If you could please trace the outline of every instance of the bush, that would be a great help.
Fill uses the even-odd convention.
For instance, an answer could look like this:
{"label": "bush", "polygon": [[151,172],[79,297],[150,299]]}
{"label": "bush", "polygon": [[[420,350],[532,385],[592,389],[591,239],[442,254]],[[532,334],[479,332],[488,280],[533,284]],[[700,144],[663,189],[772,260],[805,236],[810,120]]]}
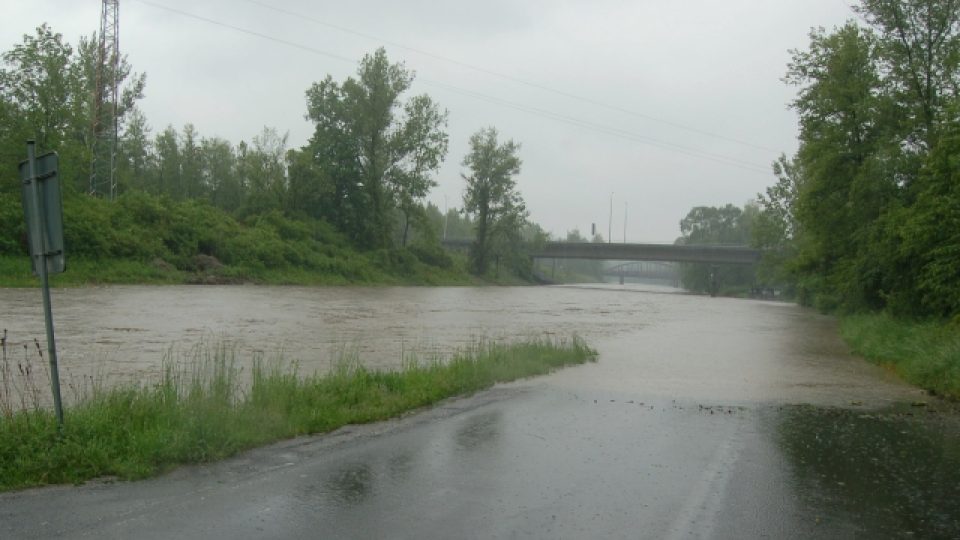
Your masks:
{"label": "bush", "polygon": [[24,241],[26,229],[20,194],[10,193],[0,193],[0,231],[4,231],[0,236],[0,254],[23,255],[27,254],[26,246]]}
{"label": "bush", "polygon": [[453,266],[453,260],[447,252],[438,244],[415,243],[408,247],[409,251],[417,257],[422,263],[444,269],[451,269]]}

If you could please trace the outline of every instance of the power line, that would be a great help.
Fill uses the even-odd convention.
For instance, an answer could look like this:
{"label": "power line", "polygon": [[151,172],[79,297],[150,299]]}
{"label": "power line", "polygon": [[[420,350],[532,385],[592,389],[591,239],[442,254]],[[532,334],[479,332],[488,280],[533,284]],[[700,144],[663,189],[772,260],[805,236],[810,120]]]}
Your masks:
{"label": "power line", "polygon": [[531,106],[520,104],[447,84],[427,79],[418,79],[420,82],[501,106],[544,117],[564,123],[597,131],[612,136],[676,152],[693,157],[705,159],[755,172],[767,174],[771,171],[768,167],[745,161],[729,156],[711,153],[613,127]]}
{"label": "power line", "polygon": [[721,140],[770,152],[780,152],[778,150],[743,140],[689,126],[583,96],[472,64],[397,42],[384,39],[380,37],[328,22],[300,13],[275,6],[256,0],[245,0],[249,3],[313,23],[343,32],[361,37],[438,60],[516,83],[617,112],[627,114],[673,127],[678,129]]}
{"label": "power line", "polygon": [[[554,120],[560,122],[589,129],[612,136],[698,158],[716,162],[763,174],[769,174],[769,168],[754,163],[743,161],[734,157],[711,153],[628,131],[618,128],[546,110],[513,102],[441,82],[428,79],[418,78],[419,82],[444,89],[486,102]],[[355,60],[299,43],[241,27],[146,0],[135,0],[143,4],[215,25],[337,60],[353,64]]]}
{"label": "power line", "polygon": [[227,23],[160,4],[146,0],[134,0],[140,3],[159,9],[174,13],[183,16],[226,28],[257,37],[320,55],[353,64],[355,60],[295,42],[273,36]]}

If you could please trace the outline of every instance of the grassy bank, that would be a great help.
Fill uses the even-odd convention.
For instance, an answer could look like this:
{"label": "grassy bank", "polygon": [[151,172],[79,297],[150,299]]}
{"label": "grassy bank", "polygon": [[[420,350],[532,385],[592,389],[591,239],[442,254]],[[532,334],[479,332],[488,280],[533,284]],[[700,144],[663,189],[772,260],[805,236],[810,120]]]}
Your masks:
{"label": "grassy bank", "polygon": [[[357,260],[354,269],[345,271],[341,268],[328,269],[287,267],[281,268],[266,268],[241,265],[219,265],[214,268],[199,268],[184,270],[168,265],[128,259],[107,259],[69,258],[67,272],[50,276],[53,287],[68,287],[115,284],[136,284],[153,285],[176,284],[240,284],[245,283],[279,285],[477,285],[484,281],[470,275],[465,269],[465,263],[458,262],[447,268],[439,268],[409,260],[405,265],[383,265],[373,258],[383,258],[375,255],[353,257]],[[0,287],[38,287],[39,279],[32,274],[28,256],[0,256]]]}
{"label": "grassy bank", "polygon": [[841,322],[841,334],[855,352],[876,363],[890,367],[907,381],[935,394],[960,400],[960,326],[955,323],[915,322],[900,320],[885,314],[862,314],[844,317]]}
{"label": "grassy bank", "polygon": [[[466,256],[446,252],[433,237],[424,233],[404,247],[365,250],[325,221],[303,217],[293,218],[276,210],[240,217],[197,200],[176,200],[139,193],[128,193],[111,202],[75,194],[64,198],[64,239],[68,271],[51,279],[55,286],[95,285],[99,284],[242,283],[317,285],[361,284],[446,285],[471,284],[474,280],[467,271]],[[36,286],[37,279],[31,275],[19,195],[0,193],[0,287]]]}
{"label": "grassy bank", "polygon": [[379,421],[451,397],[487,388],[496,383],[547,373],[560,367],[592,360],[596,354],[579,339],[563,342],[536,341],[510,345],[490,344],[460,353],[448,361],[424,363],[411,360],[401,371],[382,372],[344,363],[328,375],[301,376],[292,368],[255,360],[248,384],[241,384],[234,354],[224,346],[202,350],[186,366],[170,367],[156,384],[114,389],[93,389],[88,397],[67,410],[64,433],[58,437],[53,414],[47,409],[14,410],[9,400],[0,415],[0,491],[48,484],[73,483],[107,475],[132,480],[160,473],[179,464],[203,462],[224,458],[243,450],[285,438],[330,431],[346,424]]}

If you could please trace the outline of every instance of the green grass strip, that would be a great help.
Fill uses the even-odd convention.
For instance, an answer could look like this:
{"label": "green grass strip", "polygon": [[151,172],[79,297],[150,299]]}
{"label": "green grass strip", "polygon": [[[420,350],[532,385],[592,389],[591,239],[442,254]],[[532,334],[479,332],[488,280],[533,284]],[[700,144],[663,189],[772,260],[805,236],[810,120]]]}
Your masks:
{"label": "green grass strip", "polygon": [[578,338],[564,341],[537,340],[518,344],[485,344],[455,355],[450,361],[424,363],[411,359],[400,371],[375,371],[347,362],[325,375],[300,376],[292,366],[255,360],[247,382],[241,383],[233,352],[225,346],[209,347],[187,365],[170,366],[157,384],[100,390],[66,411],[64,434],[58,436],[53,413],[43,408],[0,414],[0,491],[50,484],[75,483],[103,476],[137,479],[155,475],[181,464],[213,461],[280,439],[331,431],[343,425],[379,421],[452,397],[471,393],[499,383],[551,372],[559,367],[593,361],[597,354]]}
{"label": "green grass strip", "polygon": [[892,368],[905,380],[934,394],[954,399],[960,399],[960,327],[955,323],[902,321],[885,314],[860,314],[844,317],[841,323],[841,335],[854,351],[871,361]]}

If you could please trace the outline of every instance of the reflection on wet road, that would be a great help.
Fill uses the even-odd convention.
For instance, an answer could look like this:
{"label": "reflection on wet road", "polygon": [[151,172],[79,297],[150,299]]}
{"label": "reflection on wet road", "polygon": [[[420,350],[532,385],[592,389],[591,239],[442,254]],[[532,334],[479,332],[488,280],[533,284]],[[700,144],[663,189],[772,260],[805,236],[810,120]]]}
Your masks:
{"label": "reflection on wet road", "polygon": [[876,411],[829,409],[806,406],[794,406],[766,413],[763,423],[774,433],[780,448],[788,460],[799,503],[813,516],[834,528],[856,531],[862,537],[909,536],[919,538],[957,538],[960,534],[960,426],[956,416],[901,405]]}
{"label": "reflection on wet road", "polygon": [[[789,305],[612,290],[540,288],[449,291],[403,290],[397,295],[420,298],[417,310],[453,313],[453,303],[430,307],[430,296],[466,298],[478,319],[459,313],[461,329],[479,320],[512,335],[539,331],[543,313],[579,307],[569,320],[558,315],[558,328],[577,326],[601,354],[599,363],[566,369],[546,377],[510,384],[391,422],[346,428],[333,434],[287,442],[216,465],[183,468],[166,477],[140,483],[102,484],[0,495],[0,537],[219,538],[960,538],[960,417],[954,409],[894,380],[888,373],[849,356],[835,334],[832,320]],[[440,342],[455,334],[455,324],[447,320],[428,338]],[[513,318],[495,317],[484,311],[501,300]],[[271,321],[279,317],[264,311],[257,316]]]}

